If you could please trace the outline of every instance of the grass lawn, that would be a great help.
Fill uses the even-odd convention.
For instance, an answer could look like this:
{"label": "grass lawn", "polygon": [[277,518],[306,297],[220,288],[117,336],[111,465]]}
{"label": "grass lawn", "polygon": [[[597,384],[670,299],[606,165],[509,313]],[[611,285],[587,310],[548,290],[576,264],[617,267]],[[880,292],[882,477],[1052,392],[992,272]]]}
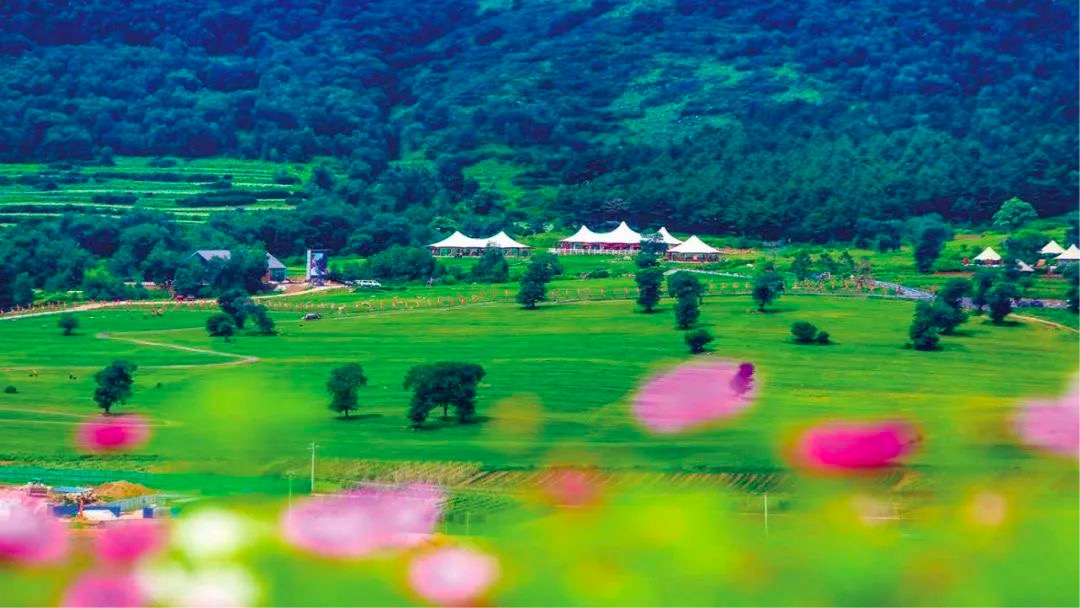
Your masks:
{"label": "grass lawn", "polygon": [[[530,466],[555,460],[662,469],[702,466],[730,470],[759,470],[779,466],[783,438],[804,424],[828,418],[907,418],[919,423],[926,441],[915,465],[1013,467],[1030,458],[1014,448],[1005,420],[1022,397],[1057,393],[1076,369],[1076,335],[1032,322],[997,328],[975,319],[937,353],[903,350],[912,303],[844,298],[786,296],[773,313],[757,314],[747,297],[710,297],[703,308],[702,324],[717,336],[714,356],[756,363],[764,391],[754,408],[729,425],[671,437],[651,436],[636,425],[627,408],[637,386],[650,374],[689,359],[667,302],[658,315],[637,314],[628,301],[557,304],[530,312],[505,304],[334,316],[315,322],[299,322],[295,313],[277,313],[281,336],[242,336],[230,343],[207,337],[202,327],[208,312],[171,311],[159,316],[128,310],[83,312],[79,336],[61,337],[54,316],[0,321],[0,342],[18,346],[0,351],[0,385],[17,385],[16,395],[0,394],[0,441],[6,458],[60,458],[70,454],[73,423],[94,412],[92,371],[121,356],[140,365],[134,398],[119,410],[145,414],[158,426],[142,456],[161,465],[185,463],[250,472],[274,470],[275,462],[304,457],[307,442],[317,441],[323,457],[367,459],[469,461],[495,466]],[[410,365],[441,360],[479,361],[489,372],[480,391],[479,422],[463,426],[431,419],[425,431],[408,430],[405,418],[408,396],[399,383]],[[354,361],[363,364],[370,385],[361,392],[361,409],[353,420],[337,420],[325,407],[324,383],[331,367]],[[791,322],[806,319],[829,331],[838,343],[829,347],[797,346],[785,342]],[[258,358],[257,362],[237,365],[238,358],[174,348],[204,349]],[[114,339],[95,337],[108,331]]]}

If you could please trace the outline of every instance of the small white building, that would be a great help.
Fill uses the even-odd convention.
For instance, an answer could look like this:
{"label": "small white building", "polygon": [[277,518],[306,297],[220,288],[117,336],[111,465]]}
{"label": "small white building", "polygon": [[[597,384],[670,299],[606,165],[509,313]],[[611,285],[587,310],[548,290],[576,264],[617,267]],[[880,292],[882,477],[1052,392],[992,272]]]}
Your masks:
{"label": "small white building", "polygon": [[1062,253],[1053,259],[1059,263],[1075,263],[1080,262],[1080,249],[1074,244]]}
{"label": "small white building", "polygon": [[1064,253],[1065,249],[1059,245],[1056,241],[1052,240],[1042,248],[1039,253],[1044,256],[1051,256],[1051,257],[1060,255]]}

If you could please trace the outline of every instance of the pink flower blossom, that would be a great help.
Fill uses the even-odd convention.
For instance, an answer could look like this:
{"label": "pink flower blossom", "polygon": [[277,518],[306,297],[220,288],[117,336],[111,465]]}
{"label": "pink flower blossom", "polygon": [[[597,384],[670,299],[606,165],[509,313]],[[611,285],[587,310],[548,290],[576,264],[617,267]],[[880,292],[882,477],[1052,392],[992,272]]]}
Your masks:
{"label": "pink flower blossom", "polygon": [[103,561],[121,563],[129,563],[152,554],[161,548],[165,540],[165,533],[163,527],[154,520],[135,520],[118,522],[108,527],[98,536],[94,547],[96,556]]}
{"label": "pink flower blossom", "polygon": [[59,561],[66,555],[68,547],[68,531],[65,525],[42,508],[35,508],[29,504],[17,502],[0,503],[0,562],[11,561],[27,564],[41,564]]}
{"label": "pink flower blossom", "polygon": [[674,433],[714,421],[734,417],[749,407],[757,396],[758,387],[754,377],[754,366],[749,363],[737,364],[720,360],[701,363],[696,362],[685,364],[650,379],[637,395],[632,406],[633,412],[638,421],[651,431],[659,433]]}
{"label": "pink flower blossom", "polygon": [[916,430],[906,422],[891,421],[874,423],[834,422],[818,425],[806,431],[799,437],[794,450],[794,458],[797,464],[813,470],[824,471],[837,471],[882,468],[893,465],[913,451],[918,438]]}
{"label": "pink flower blossom", "polygon": [[61,606],[72,608],[110,607],[121,608],[137,608],[147,604],[135,577],[125,574],[87,573],[77,580],[66,590]]}
{"label": "pink flower blossom", "polygon": [[1013,419],[1013,426],[1024,442],[1045,451],[1073,458],[1080,458],[1080,379],[1074,379],[1070,388],[1063,397],[1056,399],[1038,399],[1027,402]]}
{"label": "pink flower blossom", "polygon": [[150,428],[148,424],[142,417],[135,415],[121,415],[119,416],[96,416],[83,422],[77,429],[77,444],[81,449],[91,452],[112,452],[132,450],[146,443],[150,434]]}
{"label": "pink flower blossom", "polygon": [[444,494],[438,487],[425,484],[411,484],[406,486],[387,488],[368,488],[305,501],[286,512],[282,524],[284,537],[293,545],[317,554],[334,558],[347,558],[360,557],[377,551],[413,546],[430,537],[439,521]]}
{"label": "pink flower blossom", "polygon": [[460,606],[475,605],[478,599],[482,598],[499,577],[500,570],[498,561],[490,555],[473,549],[449,547],[435,550],[418,556],[411,561],[408,570],[408,578],[411,588],[421,597],[433,603],[444,606]]}

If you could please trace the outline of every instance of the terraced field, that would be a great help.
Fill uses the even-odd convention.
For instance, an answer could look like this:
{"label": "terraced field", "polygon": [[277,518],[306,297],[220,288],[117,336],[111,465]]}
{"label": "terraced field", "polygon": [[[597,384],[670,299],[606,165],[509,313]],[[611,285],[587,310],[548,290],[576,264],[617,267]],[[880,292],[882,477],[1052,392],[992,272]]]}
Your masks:
{"label": "terraced field", "polygon": [[298,194],[311,172],[312,166],[228,159],[171,160],[165,163],[147,158],[117,158],[114,166],[80,166],[68,164],[0,164],[0,224],[11,224],[27,217],[57,215],[66,211],[111,215],[117,215],[134,205],[166,211],[185,221],[202,221],[211,213],[241,206],[247,209],[287,208],[299,201]]}

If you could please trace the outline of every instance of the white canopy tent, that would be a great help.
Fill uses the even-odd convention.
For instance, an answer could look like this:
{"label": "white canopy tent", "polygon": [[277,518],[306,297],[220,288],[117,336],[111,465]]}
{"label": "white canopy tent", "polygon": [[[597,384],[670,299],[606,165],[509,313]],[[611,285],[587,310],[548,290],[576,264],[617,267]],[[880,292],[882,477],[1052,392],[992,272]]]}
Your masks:
{"label": "white canopy tent", "polygon": [[1045,255],[1052,255],[1056,256],[1064,253],[1066,250],[1057,243],[1057,242],[1053,240],[1048,243],[1040,250],[1040,254]]}
{"label": "white canopy tent", "polygon": [[984,264],[993,265],[1001,262],[1001,256],[995,251],[991,247],[987,247],[979,254],[975,257],[973,261],[978,264]]}
{"label": "white canopy tent", "polygon": [[711,261],[715,261],[719,259],[719,250],[703,242],[694,234],[684,242],[676,246],[669,249],[667,253],[668,258],[674,261],[695,261],[700,262]]}
{"label": "white canopy tent", "polygon": [[500,232],[484,240],[488,246],[494,246],[503,249],[515,249],[526,250],[530,248],[529,246],[516,241],[507,235],[504,231],[500,231]]}
{"label": "white canopy tent", "polygon": [[665,227],[661,227],[657,232],[665,244],[669,246],[669,247],[682,244],[683,242],[669,233]]}
{"label": "white canopy tent", "polygon": [[459,231],[455,231],[452,235],[438,242],[429,245],[428,247],[435,249],[457,249],[486,248],[487,244],[487,240],[468,237]]}
{"label": "white canopy tent", "polygon": [[1057,262],[1065,262],[1067,263],[1080,261],[1080,249],[1074,244],[1062,253],[1054,258]]}
{"label": "white canopy tent", "polygon": [[1027,273],[1032,273],[1036,271],[1033,267],[1022,260],[1017,260],[1017,267],[1020,272]]}
{"label": "white canopy tent", "polygon": [[577,244],[589,244],[599,242],[596,240],[597,234],[583,224],[575,234],[567,238],[561,239],[560,243],[565,243],[570,245]]}
{"label": "white canopy tent", "polygon": [[615,245],[635,245],[640,246],[642,238],[641,234],[633,230],[623,221],[612,231],[595,235],[597,242]]}

